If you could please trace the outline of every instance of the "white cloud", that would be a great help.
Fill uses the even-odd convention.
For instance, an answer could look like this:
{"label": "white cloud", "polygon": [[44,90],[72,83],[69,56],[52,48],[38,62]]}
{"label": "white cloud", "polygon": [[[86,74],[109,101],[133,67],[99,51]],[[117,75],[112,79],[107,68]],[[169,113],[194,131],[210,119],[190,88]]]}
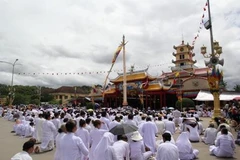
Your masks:
{"label": "white cloud", "polygon": [[[191,1],[187,0],[148,0],[117,0],[113,1],[109,0],[93,0],[89,1],[85,0],[34,0],[8,1],[0,0],[0,17],[1,21],[0,30],[0,60],[4,61],[13,62],[17,57],[22,65],[16,67],[16,73],[26,73],[26,75],[16,75],[14,79],[14,84],[29,85],[45,85],[50,86],[73,85],[83,85],[102,84],[109,69],[114,52],[121,41],[124,33],[128,42],[126,48],[127,66],[128,68],[135,63],[136,69],[142,69],[150,64],[149,73],[155,75],[160,75],[162,71],[169,71],[169,66],[173,66],[170,61],[173,59],[172,52],[174,52],[173,45],[180,45],[183,35],[185,42],[191,44],[197,33],[201,19],[205,2],[200,0]],[[211,1],[211,7],[213,23],[213,29],[214,39],[218,40],[223,48],[223,52],[222,56],[225,60],[225,64],[223,68],[225,75],[225,79],[231,87],[238,82],[239,59],[237,58],[240,51],[240,26],[238,18],[240,13],[238,0],[218,1]],[[210,44],[209,31],[203,28],[195,44],[195,58],[199,67],[204,67],[204,59],[200,53],[200,48],[203,44],[208,47],[208,51],[210,51]],[[0,83],[10,84],[11,76],[11,66],[0,63]],[[113,70],[122,70],[122,56],[120,53]],[[65,75],[65,73],[80,73],[91,72],[91,74],[75,75]],[[114,71],[109,77],[113,78],[117,75]],[[105,71],[105,73],[97,74],[95,72]],[[205,12],[205,20],[207,20],[207,12]],[[42,73],[40,74],[32,75],[32,73]]]}

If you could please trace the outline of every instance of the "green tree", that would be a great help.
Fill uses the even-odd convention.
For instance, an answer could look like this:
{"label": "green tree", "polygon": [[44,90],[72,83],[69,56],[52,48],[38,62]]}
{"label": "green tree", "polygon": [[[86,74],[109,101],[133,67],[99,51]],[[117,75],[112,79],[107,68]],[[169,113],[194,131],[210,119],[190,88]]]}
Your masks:
{"label": "green tree", "polygon": [[177,109],[178,108],[179,110],[190,109],[195,109],[195,104],[193,100],[188,98],[182,98],[182,101],[180,101],[178,100],[175,105]]}
{"label": "green tree", "polygon": [[240,85],[238,84],[237,84],[233,87],[234,91],[239,92],[240,92]]}

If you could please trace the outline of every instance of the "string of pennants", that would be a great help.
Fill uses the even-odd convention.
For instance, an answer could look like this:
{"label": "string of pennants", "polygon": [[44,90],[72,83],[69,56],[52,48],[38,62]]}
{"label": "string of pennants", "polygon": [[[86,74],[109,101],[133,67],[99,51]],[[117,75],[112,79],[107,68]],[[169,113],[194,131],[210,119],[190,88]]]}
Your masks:
{"label": "string of pennants", "polygon": [[[84,75],[99,74],[104,74],[109,72],[110,71],[85,71],[83,72],[54,72],[38,73],[40,72],[34,73],[17,73],[15,74],[22,75]],[[157,67],[162,66],[170,63],[163,63],[165,64],[151,65],[151,67]],[[111,72],[121,72],[124,70],[120,69],[116,69],[118,70],[112,70]],[[149,66],[144,66],[146,67],[133,67],[136,69],[145,68]]]}
{"label": "string of pennants", "polygon": [[207,9],[208,5],[208,4],[206,1],[204,8],[203,7],[203,12],[200,23],[199,22],[199,27],[197,33],[192,42],[192,46],[194,46],[196,41],[199,37],[201,31],[204,26],[204,21],[205,13]]}

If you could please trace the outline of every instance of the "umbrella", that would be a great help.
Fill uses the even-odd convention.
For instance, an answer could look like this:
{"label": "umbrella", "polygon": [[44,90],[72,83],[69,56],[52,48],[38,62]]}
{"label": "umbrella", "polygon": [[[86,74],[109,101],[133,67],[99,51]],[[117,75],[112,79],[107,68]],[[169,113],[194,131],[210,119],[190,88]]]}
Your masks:
{"label": "umbrella", "polygon": [[138,127],[134,125],[128,124],[127,124],[123,123],[125,124],[120,124],[112,128],[109,132],[113,133],[115,135],[123,135],[129,133],[134,132],[138,130]]}
{"label": "umbrella", "polygon": [[174,110],[174,108],[172,107],[168,107],[169,110]]}
{"label": "umbrella", "polygon": [[190,110],[187,112],[195,112],[195,110]]}

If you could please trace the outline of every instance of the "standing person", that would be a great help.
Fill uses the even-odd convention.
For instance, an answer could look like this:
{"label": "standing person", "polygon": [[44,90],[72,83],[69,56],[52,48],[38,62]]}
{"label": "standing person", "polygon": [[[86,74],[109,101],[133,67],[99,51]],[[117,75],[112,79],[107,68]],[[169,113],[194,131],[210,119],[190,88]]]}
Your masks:
{"label": "standing person", "polygon": [[234,153],[235,147],[233,139],[228,136],[228,130],[225,128],[224,127],[221,131],[222,135],[218,138],[217,138],[215,146],[214,145],[210,146],[210,154],[212,154],[218,157],[233,157]]}
{"label": "standing person", "polygon": [[59,117],[59,113],[57,112],[55,112],[54,115],[54,119],[52,121],[57,130],[59,129],[61,125],[61,121]]}
{"label": "standing person", "polygon": [[156,151],[156,140],[157,128],[154,122],[152,122],[150,117],[147,117],[146,121],[148,121],[144,124],[143,124],[142,128],[143,138],[144,143],[146,146],[146,147],[150,148],[151,152],[155,153]]}
{"label": "standing person", "polygon": [[96,160],[97,160],[97,157],[96,158],[96,159],[95,159],[94,155],[94,151],[97,145],[100,141],[104,133],[108,131],[106,130],[99,129],[101,128],[101,126],[102,122],[100,120],[97,120],[93,121],[94,128],[90,133],[90,147],[89,160]]}
{"label": "standing person", "polygon": [[193,149],[188,137],[188,133],[186,132],[182,132],[177,139],[176,144],[177,148],[178,146],[179,154],[179,158],[182,159],[187,160],[191,160],[196,158],[199,152],[198,150],[194,149]]}
{"label": "standing person", "polygon": [[204,137],[202,137],[202,141],[206,144],[209,144],[214,145],[215,140],[217,135],[217,130],[218,129],[214,128],[214,124],[212,123],[210,123],[209,127],[205,130],[204,135]]}
{"label": "standing person", "polygon": [[171,140],[171,135],[168,133],[164,133],[162,136],[164,143],[160,144],[158,147],[156,156],[156,160],[179,160],[179,151],[176,145],[175,145],[170,142]]}
{"label": "standing person", "polygon": [[67,132],[66,129],[65,124],[61,125],[61,126],[58,130],[58,135],[56,137],[56,150],[54,156],[54,160],[61,160],[61,156],[62,158],[61,153],[62,155],[61,151],[62,151],[60,147],[60,142],[61,142],[63,137],[65,136]]}
{"label": "standing person", "polygon": [[87,156],[89,152],[88,150],[81,139],[82,138],[76,137],[74,133],[75,133],[77,129],[76,122],[71,120],[67,122],[66,125],[67,134],[62,138],[60,142],[61,156],[61,160],[81,160],[82,154],[86,156]]}
{"label": "standing person", "polygon": [[153,153],[150,151],[148,151],[146,152],[145,146],[142,140],[143,138],[137,130],[136,133],[135,131],[131,137],[130,148],[130,156],[131,160],[146,160],[150,157],[151,157]]}
{"label": "standing person", "polygon": [[12,160],[32,160],[32,158],[29,154],[33,153],[34,149],[34,144],[36,144],[32,141],[28,141],[24,143],[22,151],[14,155],[11,159]]}
{"label": "standing person", "polygon": [[103,136],[100,141],[96,147],[94,152],[94,156],[97,157],[98,160],[118,160],[116,155],[115,151],[112,146],[114,142],[114,135],[112,133],[108,132],[105,132]]}
{"label": "standing person", "polygon": [[51,120],[50,115],[49,111],[45,113],[45,119],[47,119],[43,122],[42,131],[42,142],[40,146],[40,150],[39,151],[37,146],[35,151],[36,153],[49,151],[53,150],[54,146],[54,141],[56,134],[57,136],[57,132],[56,128]]}
{"label": "standing person", "polygon": [[[90,140],[90,136],[88,131],[89,130],[85,129],[86,125],[86,121],[82,119],[80,119],[79,123],[79,127],[76,132],[75,135],[81,138],[86,148],[89,149]],[[89,157],[86,156],[81,159],[85,160]]]}
{"label": "standing person", "polygon": [[127,144],[128,140],[127,137],[124,135],[119,135],[117,136],[117,140],[113,145],[113,147],[117,157],[117,160],[130,160],[130,150],[128,142]]}
{"label": "standing person", "polygon": [[100,122],[101,120],[103,124],[101,125],[101,129],[103,129],[108,131],[109,129],[109,125],[110,121],[107,117],[107,114],[104,110],[101,114],[102,117],[100,118]]}

